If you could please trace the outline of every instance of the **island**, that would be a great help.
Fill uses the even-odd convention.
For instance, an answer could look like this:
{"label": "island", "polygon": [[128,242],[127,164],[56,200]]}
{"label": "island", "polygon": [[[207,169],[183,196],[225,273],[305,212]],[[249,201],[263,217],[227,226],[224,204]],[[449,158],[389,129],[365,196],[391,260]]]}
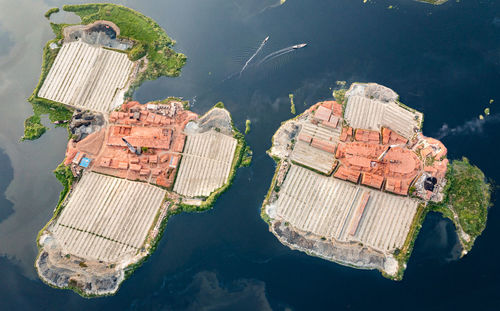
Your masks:
{"label": "island", "polygon": [[[39,276],[47,284],[54,287],[70,289],[85,297],[111,295],[117,292],[121,283],[131,275],[154,251],[170,216],[183,212],[196,212],[210,209],[219,195],[230,186],[238,167],[251,164],[251,152],[243,136],[234,125],[230,114],[220,101],[202,117],[189,110],[189,102],[174,97],[142,104],[131,99],[133,92],[143,81],[164,75],[177,76],[187,57],[172,50],[173,40],[151,19],[126,7],[111,4],[65,5],[62,10],[77,13],[83,22],[76,25],[51,24],[57,37],[45,46],[41,78],[30,100],[35,114],[27,120],[24,139],[31,140],[39,137],[47,130],[40,122],[40,115],[47,114],[56,125],[67,127],[69,139],[64,160],[54,172],[64,187],[52,218],[38,234],[37,241],[39,252],[35,264]],[[54,8],[45,15],[58,14]]]}
{"label": "island", "polygon": [[261,217],[268,223],[270,231],[284,244],[296,250],[344,265],[362,269],[377,269],[387,278],[401,280],[415,241],[426,215],[430,211],[440,212],[454,223],[463,250],[462,257],[472,248],[475,240],[485,228],[491,190],[482,172],[465,158],[448,162],[446,148],[439,140],[422,135],[423,114],[401,103],[398,94],[384,86],[373,83],[353,83],[348,90],[340,89],[334,92],[335,99],[317,103],[298,116],[283,123],[272,138],[272,146],[268,153],[276,162],[276,170],[261,210]]}

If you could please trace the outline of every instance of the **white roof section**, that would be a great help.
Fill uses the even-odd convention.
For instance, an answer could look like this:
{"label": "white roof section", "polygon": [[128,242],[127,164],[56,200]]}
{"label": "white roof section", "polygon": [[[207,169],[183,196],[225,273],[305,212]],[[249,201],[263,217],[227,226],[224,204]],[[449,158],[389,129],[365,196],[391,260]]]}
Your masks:
{"label": "white roof section", "polygon": [[179,194],[191,197],[206,196],[210,195],[210,193],[224,185],[227,181],[229,176],[237,144],[237,140],[230,136],[212,130],[201,134],[194,134],[188,135],[181,162],[173,190]]}
{"label": "white roof section", "polygon": [[38,93],[39,97],[62,103],[76,108],[85,109],[101,112],[110,112],[119,104],[123,103],[123,95],[134,65],[128,58],[126,54],[90,45],[80,41],[64,43],[55,60],[43,84]]}
{"label": "white roof section", "polygon": [[166,191],[158,187],[146,183],[132,181],[91,172],[85,172],[80,181],[75,187],[67,203],[52,230],[55,238],[65,252],[85,258],[110,262],[118,261],[125,256],[134,256],[143,244],[165,197]]}
{"label": "white roof section", "polygon": [[351,127],[355,128],[379,131],[383,127],[390,128],[406,138],[410,138],[420,129],[422,118],[422,113],[403,106],[397,102],[398,95],[390,89],[374,83],[366,84],[354,83],[346,94],[347,102],[345,110],[344,118]]}

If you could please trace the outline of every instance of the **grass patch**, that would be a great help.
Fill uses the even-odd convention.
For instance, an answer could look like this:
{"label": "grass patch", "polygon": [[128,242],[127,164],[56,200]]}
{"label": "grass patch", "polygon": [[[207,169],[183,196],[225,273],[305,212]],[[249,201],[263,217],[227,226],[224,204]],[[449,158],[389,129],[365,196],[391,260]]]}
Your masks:
{"label": "grass patch", "polygon": [[21,139],[22,141],[27,140],[34,140],[38,138],[44,134],[46,132],[47,128],[41,123],[41,119],[39,115],[33,115],[25,120],[24,125],[24,135]]}
{"label": "grass patch", "polygon": [[[181,53],[176,53],[171,48],[175,43],[154,20],[136,11],[120,5],[110,4],[85,4],[81,5],[63,5],[63,11],[72,12],[81,18],[83,24],[88,24],[98,20],[106,20],[115,23],[120,29],[120,38],[124,38],[134,41],[134,46],[126,52],[130,59],[134,61],[145,57],[147,61],[141,60],[139,64],[143,66],[147,63],[146,69],[141,71],[134,80],[126,93],[126,97],[131,97],[136,88],[146,80],[154,80],[161,76],[178,76],[186,61],[186,56]],[[62,104],[47,100],[38,97],[38,93],[50,70],[60,49],[60,48],[51,49],[50,44],[59,42],[63,37],[63,30],[68,24],[49,23],[56,37],[48,42],[43,49],[43,58],[40,79],[28,101],[33,105],[34,110],[43,110],[48,112],[51,121],[62,120],[60,113],[67,114],[72,113],[70,109]],[[42,134],[40,126],[26,129],[24,139],[36,139]],[[35,111],[34,117],[25,122],[29,125],[35,124],[37,119],[40,115]],[[46,16],[55,13],[57,8],[47,11]],[[39,103],[43,103],[45,107],[38,109]]]}
{"label": "grass patch", "polygon": [[250,166],[252,160],[253,154],[253,150],[252,152],[251,148],[247,145],[246,144],[243,150],[243,153],[241,162],[240,167],[246,167]]}
{"label": "grass patch", "polygon": [[[36,98],[31,100],[32,105],[34,114],[26,119],[24,123],[24,135],[21,139],[21,141],[28,140],[36,140],[46,132],[49,129],[41,123],[41,115],[48,115],[51,122],[66,120],[70,120],[72,116],[72,111],[62,105],[45,99],[40,98]],[[67,124],[59,124],[55,126],[62,127],[67,127]]]}
{"label": "grass patch", "polygon": [[[488,209],[491,205],[491,185],[487,182],[484,174],[478,167],[471,164],[465,156],[462,160],[456,160],[452,161],[448,168],[446,178],[448,182],[444,191],[445,195],[443,202],[430,204],[431,210],[442,213],[444,217],[451,219],[455,224],[460,226],[464,232],[470,236],[470,241],[460,240],[467,251],[471,249],[476,238],[482,233],[486,226]],[[451,208],[455,211],[458,217],[458,225]]]}
{"label": "grass patch", "polygon": [[289,94],[290,101],[291,107],[291,113],[295,115],[296,113],[296,111],[294,103],[294,96],[293,94]]}
{"label": "grass patch", "polygon": [[62,162],[54,171],[54,173],[56,177],[63,186],[64,187],[60,194],[55,214],[57,215],[60,211],[60,207],[71,187],[75,179],[71,171],[70,166],[65,166]]}
{"label": "grass patch", "polygon": [[[186,55],[174,52],[171,48],[175,43],[154,20],[136,11],[121,5],[109,4],[85,4],[81,5],[67,5],[63,6],[64,11],[73,12],[81,18],[83,24],[89,24],[99,20],[106,20],[115,23],[120,29],[120,38],[125,38],[135,41],[134,47],[128,51],[130,60],[136,60],[144,56],[148,59],[147,69],[143,73],[139,74],[138,81],[153,80],[161,76],[179,76],[182,67],[186,64]],[[134,89],[139,86],[135,84]]]}
{"label": "grass patch", "polygon": [[59,12],[59,8],[55,7],[50,9],[43,15],[48,19],[50,19],[51,15]]}

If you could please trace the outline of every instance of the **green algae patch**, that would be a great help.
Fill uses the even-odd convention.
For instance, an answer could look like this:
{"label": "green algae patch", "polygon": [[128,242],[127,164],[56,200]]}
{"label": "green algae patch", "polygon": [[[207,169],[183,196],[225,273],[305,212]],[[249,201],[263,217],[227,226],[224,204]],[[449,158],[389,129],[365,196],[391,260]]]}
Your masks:
{"label": "green algae patch", "polygon": [[245,123],[245,135],[246,135],[250,132],[251,128],[251,120],[247,119]]}
{"label": "green algae patch", "polygon": [[293,94],[289,94],[290,102],[291,113],[295,115],[296,114],[296,110],[294,102],[294,96]]}

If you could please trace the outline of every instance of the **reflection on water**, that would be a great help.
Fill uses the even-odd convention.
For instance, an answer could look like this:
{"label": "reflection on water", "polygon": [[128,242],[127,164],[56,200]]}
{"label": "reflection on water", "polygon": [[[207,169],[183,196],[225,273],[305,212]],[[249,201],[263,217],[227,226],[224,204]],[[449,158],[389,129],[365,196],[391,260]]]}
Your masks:
{"label": "reflection on water", "polygon": [[3,44],[0,44],[0,57],[8,54],[9,50],[10,51],[13,44],[13,41],[8,32],[5,32],[2,28],[0,23],[0,42]]}
{"label": "reflection on water", "polygon": [[265,288],[265,284],[260,281],[242,278],[225,283],[222,283],[215,272],[207,271],[203,271],[196,273],[192,278],[192,282],[186,285],[184,282],[178,282],[177,278],[164,279],[160,288],[145,298],[133,301],[129,310],[138,310],[151,309],[153,306],[161,304],[163,309],[168,310],[272,310],[266,296]]}
{"label": "reflection on water", "polygon": [[4,151],[0,149],[0,177],[1,175],[0,182],[0,223],[10,215],[13,211],[12,206],[12,202],[6,199],[4,192],[5,192],[13,177],[13,170],[10,161],[8,157],[4,152]]}
{"label": "reflection on water", "polygon": [[81,21],[80,17],[72,12],[66,12],[61,9],[60,12],[52,14],[50,17],[50,22],[54,23],[77,24],[81,22]]}
{"label": "reflection on water", "polygon": [[414,255],[421,261],[426,261],[430,264],[444,264],[448,262],[457,260],[460,258],[461,248],[458,238],[455,232],[455,228],[452,222],[448,219],[443,218],[440,214],[434,213],[429,213],[423,225],[421,233],[415,247]]}

